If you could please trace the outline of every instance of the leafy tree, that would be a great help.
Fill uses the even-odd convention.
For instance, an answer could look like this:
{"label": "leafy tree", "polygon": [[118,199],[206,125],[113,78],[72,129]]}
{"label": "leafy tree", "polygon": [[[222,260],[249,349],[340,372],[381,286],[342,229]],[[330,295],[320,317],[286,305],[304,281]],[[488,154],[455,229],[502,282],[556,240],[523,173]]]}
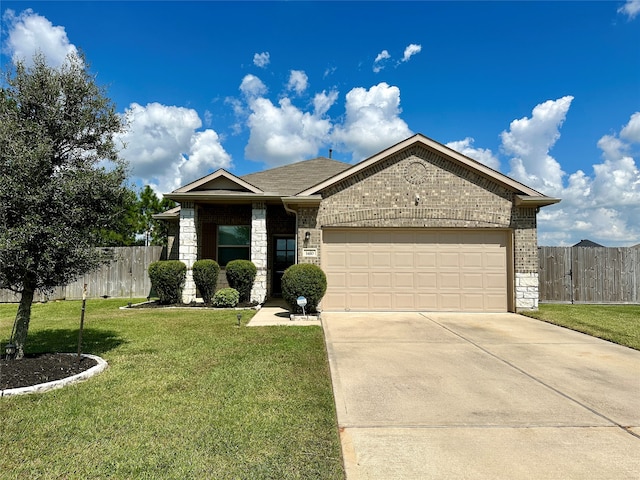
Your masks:
{"label": "leafy tree", "polygon": [[140,193],[139,207],[141,227],[138,233],[143,234],[145,238],[145,245],[166,245],[168,231],[167,222],[160,221],[153,219],[153,215],[160,213],[176,206],[175,202],[165,198],[159,200],[153,189],[147,184]]}
{"label": "leafy tree", "polygon": [[14,326],[13,341],[17,349],[16,358],[23,358],[30,319],[32,302],[35,290],[48,290],[67,283],[98,266],[100,262],[95,246],[100,243],[101,231],[113,229],[120,219],[126,195],[125,180],[126,165],[119,157],[112,136],[123,128],[121,119],[102,88],[97,85],[82,56],[70,56],[62,67],[54,68],[47,65],[43,55],[37,54],[29,68],[20,62],[12,71],[8,71],[0,91],[0,288],[9,288],[21,295]]}
{"label": "leafy tree", "polygon": [[145,245],[144,239],[139,238],[138,235],[141,231],[141,227],[142,223],[140,209],[140,202],[136,192],[131,189],[126,189],[123,198],[123,204],[120,213],[117,217],[117,222],[112,229],[106,229],[101,231],[101,237],[100,246],[112,247],[131,246],[138,246]]}

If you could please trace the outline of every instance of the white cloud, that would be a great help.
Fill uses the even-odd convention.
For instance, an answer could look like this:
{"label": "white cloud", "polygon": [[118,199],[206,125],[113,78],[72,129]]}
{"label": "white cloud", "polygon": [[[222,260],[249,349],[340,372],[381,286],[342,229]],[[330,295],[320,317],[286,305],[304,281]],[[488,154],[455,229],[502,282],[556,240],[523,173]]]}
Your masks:
{"label": "white cloud", "polygon": [[159,193],[169,192],[182,185],[192,181],[218,168],[231,168],[231,158],[222,146],[216,132],[212,130],[196,131],[203,125],[195,110],[173,106],[169,106],[153,103],[143,106],[133,102],[125,113],[128,124],[128,130],[118,138],[126,146],[121,152],[122,157],[129,161],[132,168],[132,175],[150,185]]}
{"label": "white cloud", "polygon": [[308,78],[304,71],[296,70],[291,70],[290,77],[288,82],[287,89],[295,91],[298,95],[302,94],[306,90],[308,83]]}
{"label": "white cloud", "polygon": [[376,73],[380,72],[384,67],[385,60],[392,58],[387,50],[383,50],[383,51],[379,53],[376,57],[374,61],[373,70]]}
{"label": "white cloud", "polygon": [[620,137],[629,142],[640,144],[640,112],[636,112],[631,116],[630,120],[626,126],[621,130]]}
{"label": "white cloud", "polygon": [[270,62],[270,56],[269,52],[264,52],[260,53],[255,53],[253,58],[253,62],[255,66],[262,68],[265,68]]}
{"label": "white cloud", "polygon": [[402,60],[402,62],[407,62],[414,55],[418,53],[422,50],[422,46],[420,45],[414,44],[410,44],[405,48],[404,53]]}
{"label": "white cloud", "polygon": [[612,135],[604,135],[598,142],[598,146],[602,151],[603,162],[593,165],[594,175],[590,177],[580,170],[569,176],[567,185],[563,187],[558,196],[562,198],[562,202],[556,206],[544,208],[539,216],[540,244],[575,244],[580,238],[587,238],[606,245],[619,245],[640,243],[640,227],[637,220],[640,216],[640,173],[634,159],[627,154],[633,144],[639,144],[640,140],[635,134],[640,111],[630,116],[629,122],[621,130],[620,136]]}
{"label": "white cloud", "polygon": [[338,97],[338,91],[332,89],[328,94],[324,91],[315,95],[313,103],[314,105],[314,111],[315,115],[321,116],[326,114],[330,107],[334,105]]}
{"label": "white cloud", "polygon": [[498,171],[500,168],[500,160],[492,153],[490,149],[475,148],[473,145],[475,139],[468,137],[463,140],[450,142],[446,144],[446,146],[491,168]]}
{"label": "white cloud", "polygon": [[352,89],[346,96],[346,113],[344,125],[334,127],[333,140],[345,150],[352,152],[352,159],[356,161],[367,157],[412,135],[411,131],[406,124],[400,117],[400,89],[383,82],[373,86],[369,90],[360,87]]}
{"label": "white cloud", "polygon": [[250,135],[248,143],[245,149],[245,155],[248,159],[263,162],[272,167],[286,164],[306,159],[316,155],[319,149],[327,140],[331,127],[330,121],[323,117],[323,110],[326,106],[326,102],[319,102],[322,106],[319,112],[315,113],[304,112],[293,105],[287,97],[281,99],[278,106],[274,105],[269,99],[260,97],[250,101],[249,106],[251,111],[247,123],[250,129]]}
{"label": "white cloud", "polygon": [[560,164],[548,153],[560,136],[559,129],[564,121],[573,98],[572,96],[566,96],[556,100],[550,100],[538,105],[533,109],[531,118],[525,117],[511,122],[509,131],[503,131],[501,135],[503,152],[512,156],[510,161],[511,171],[509,175],[543,193],[550,195],[558,195],[562,188],[562,179],[565,174],[562,170]]}
{"label": "white cloud", "polygon": [[53,67],[58,67],[65,62],[67,55],[77,55],[77,49],[69,40],[63,26],[55,26],[46,18],[35,13],[30,8],[16,16],[14,10],[7,10],[3,16],[3,20],[8,26],[4,51],[11,56],[13,62],[23,61],[28,66],[32,65],[32,61],[34,54],[39,52],[43,54],[48,64]]}
{"label": "white cloud", "polygon": [[240,88],[241,92],[248,98],[258,97],[267,93],[267,88],[261,80],[257,77],[253,75],[249,74],[243,78]]}
{"label": "white cloud", "polygon": [[640,11],[640,0],[627,0],[627,2],[617,10],[618,12],[628,16],[628,20],[633,20],[637,16]]}

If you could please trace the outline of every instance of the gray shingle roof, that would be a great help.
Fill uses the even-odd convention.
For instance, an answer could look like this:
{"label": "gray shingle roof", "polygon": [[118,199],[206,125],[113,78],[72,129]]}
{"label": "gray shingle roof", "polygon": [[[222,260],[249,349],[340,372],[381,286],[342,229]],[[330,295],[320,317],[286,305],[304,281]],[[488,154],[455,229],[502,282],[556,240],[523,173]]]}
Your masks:
{"label": "gray shingle roof", "polygon": [[319,157],[314,159],[303,161],[242,176],[240,178],[265,192],[278,194],[284,196],[289,196],[294,195],[315,185],[322,182],[335,175],[351,167],[353,165],[324,157]]}

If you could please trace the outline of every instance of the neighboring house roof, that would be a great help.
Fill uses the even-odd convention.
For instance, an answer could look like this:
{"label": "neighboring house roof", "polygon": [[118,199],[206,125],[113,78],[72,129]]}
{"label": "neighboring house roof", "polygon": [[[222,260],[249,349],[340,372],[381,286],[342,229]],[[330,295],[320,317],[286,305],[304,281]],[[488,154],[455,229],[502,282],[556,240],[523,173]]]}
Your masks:
{"label": "neighboring house roof", "polygon": [[597,247],[604,247],[604,246],[587,239],[583,239],[578,243],[572,246],[575,247],[592,247],[590,248]]}

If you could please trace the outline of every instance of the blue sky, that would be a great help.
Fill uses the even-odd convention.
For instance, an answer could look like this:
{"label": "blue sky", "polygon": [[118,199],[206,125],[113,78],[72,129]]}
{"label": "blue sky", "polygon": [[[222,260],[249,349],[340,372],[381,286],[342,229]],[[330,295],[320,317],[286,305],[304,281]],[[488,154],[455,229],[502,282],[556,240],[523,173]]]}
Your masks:
{"label": "blue sky", "polygon": [[356,162],[418,132],[454,148],[546,194],[564,199],[558,206],[544,208],[539,215],[539,244],[570,245],[585,237],[606,245],[632,245],[640,242],[640,0],[596,2],[256,2],[35,2],[2,0],[2,69],[9,69],[17,57],[29,59],[36,49],[42,50],[52,65],[60,64],[66,54],[78,48],[84,52],[97,79],[129,123],[122,155],[130,161],[133,181],[165,193],[221,167],[238,175],[318,156],[327,156],[330,147],[336,160]]}

